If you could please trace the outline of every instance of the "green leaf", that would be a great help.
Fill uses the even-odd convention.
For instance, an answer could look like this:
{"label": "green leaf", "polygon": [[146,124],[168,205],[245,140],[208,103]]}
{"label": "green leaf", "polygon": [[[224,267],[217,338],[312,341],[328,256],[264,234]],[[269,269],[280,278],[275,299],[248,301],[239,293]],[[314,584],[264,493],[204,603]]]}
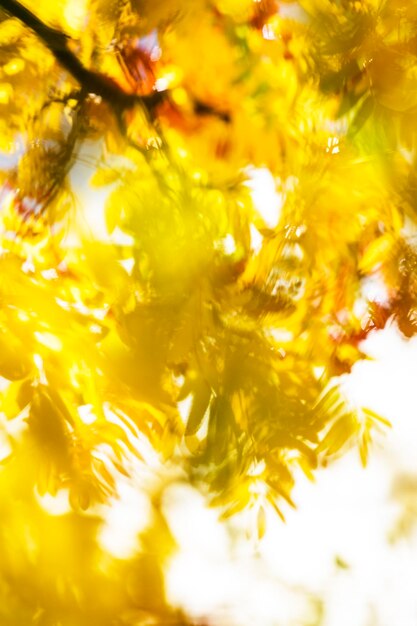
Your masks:
{"label": "green leaf", "polygon": [[360,103],[357,108],[352,122],[349,128],[348,134],[349,138],[353,138],[361,129],[367,121],[371,116],[375,108],[375,103],[373,98],[371,95],[367,95]]}

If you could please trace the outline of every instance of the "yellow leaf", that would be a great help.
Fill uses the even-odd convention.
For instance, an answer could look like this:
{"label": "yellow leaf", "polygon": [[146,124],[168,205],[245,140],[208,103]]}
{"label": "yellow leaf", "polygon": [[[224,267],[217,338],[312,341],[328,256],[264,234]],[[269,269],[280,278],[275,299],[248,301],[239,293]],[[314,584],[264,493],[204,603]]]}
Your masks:
{"label": "yellow leaf", "polygon": [[359,269],[364,273],[368,273],[373,271],[382,265],[390,256],[396,242],[392,234],[386,233],[368,245],[359,263]]}
{"label": "yellow leaf", "polygon": [[264,507],[261,505],[258,510],[257,521],[257,525],[258,539],[260,540],[264,537],[266,530],[266,515]]}
{"label": "yellow leaf", "polygon": [[90,180],[90,184],[94,187],[100,187],[112,184],[121,180],[121,174],[120,169],[107,167],[109,168],[103,168],[97,169],[93,175]]}
{"label": "yellow leaf", "polygon": [[9,332],[0,330],[0,375],[9,380],[19,380],[24,378],[29,375],[33,368],[33,363],[28,353],[25,344]]}

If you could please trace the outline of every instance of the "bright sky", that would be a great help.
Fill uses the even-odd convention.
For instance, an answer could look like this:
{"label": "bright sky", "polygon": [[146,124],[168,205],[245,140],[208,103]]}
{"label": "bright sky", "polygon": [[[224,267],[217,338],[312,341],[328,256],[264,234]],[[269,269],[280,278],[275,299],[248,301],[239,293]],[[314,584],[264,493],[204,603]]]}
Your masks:
{"label": "bright sky", "polygon": [[264,626],[313,624],[312,619],[322,611],[322,626],[415,626],[417,622],[417,597],[414,586],[417,576],[417,534],[413,532],[393,543],[388,542],[399,523],[402,511],[401,502],[393,498],[394,491],[403,490],[402,498],[411,500],[417,510],[417,486],[409,480],[399,488],[403,474],[414,475],[417,484],[417,468],[415,446],[417,439],[417,425],[413,379],[417,368],[417,340],[403,341],[395,326],[370,337],[365,346],[366,352],[376,358],[356,365],[345,385],[353,397],[392,420],[393,428],[372,447],[370,464],[364,471],[355,450],[318,474],[316,483],[310,483],[300,476],[294,495],[298,508],[287,512],[287,523],[283,524],[272,511],[267,514],[267,533],[261,542],[244,536],[242,519],[237,518],[232,523],[237,539],[234,545],[213,511],[206,509],[203,500],[189,489],[177,488],[168,508],[171,524],[181,548],[168,573],[170,599],[199,619],[209,615],[213,625]]}

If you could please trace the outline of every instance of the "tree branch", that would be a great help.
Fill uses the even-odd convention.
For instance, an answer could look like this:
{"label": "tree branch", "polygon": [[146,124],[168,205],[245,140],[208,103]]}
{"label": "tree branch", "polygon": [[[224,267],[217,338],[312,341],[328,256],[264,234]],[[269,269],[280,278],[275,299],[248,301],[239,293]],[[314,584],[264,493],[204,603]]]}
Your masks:
{"label": "tree branch", "polygon": [[62,67],[80,84],[84,91],[100,96],[119,112],[141,102],[152,118],[154,109],[165,97],[164,92],[156,92],[148,96],[140,96],[136,94],[126,93],[113,79],[95,72],[86,68],[68,46],[69,38],[63,33],[45,24],[33,13],[16,0],[0,0],[0,6],[10,15],[20,20],[38,36]]}

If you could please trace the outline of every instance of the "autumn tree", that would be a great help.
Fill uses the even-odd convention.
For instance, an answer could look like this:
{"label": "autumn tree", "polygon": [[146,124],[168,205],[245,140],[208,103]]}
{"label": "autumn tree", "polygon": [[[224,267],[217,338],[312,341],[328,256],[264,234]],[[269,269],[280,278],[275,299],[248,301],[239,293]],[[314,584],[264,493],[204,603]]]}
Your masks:
{"label": "autumn tree", "polygon": [[[371,438],[386,422],[366,408],[349,406],[337,378],[363,357],[360,346],[368,333],[394,320],[407,338],[417,332],[417,258],[414,242],[416,217],[415,184],[417,9],[412,0],[304,0],[290,4],[273,0],[27,0],[0,0],[0,137],[1,153],[0,360],[2,421],[0,615],[4,625],[129,625],[177,619],[164,599],[163,565],[173,547],[162,506],[164,485],[171,480],[185,480],[203,491],[224,517],[250,506],[260,513],[270,505],[282,516],[282,503],[291,503],[295,467],[311,476],[317,466],[355,444],[365,465]],[[151,521],[141,537],[143,548],[126,560],[111,560],[97,545],[96,534],[123,481],[134,479],[151,493]],[[68,494],[71,511],[53,518],[41,507],[43,494]],[[91,223],[97,190],[105,197],[105,237]],[[77,175],[81,170],[91,177],[91,192],[81,195]],[[272,186],[266,213],[266,185]]]}

